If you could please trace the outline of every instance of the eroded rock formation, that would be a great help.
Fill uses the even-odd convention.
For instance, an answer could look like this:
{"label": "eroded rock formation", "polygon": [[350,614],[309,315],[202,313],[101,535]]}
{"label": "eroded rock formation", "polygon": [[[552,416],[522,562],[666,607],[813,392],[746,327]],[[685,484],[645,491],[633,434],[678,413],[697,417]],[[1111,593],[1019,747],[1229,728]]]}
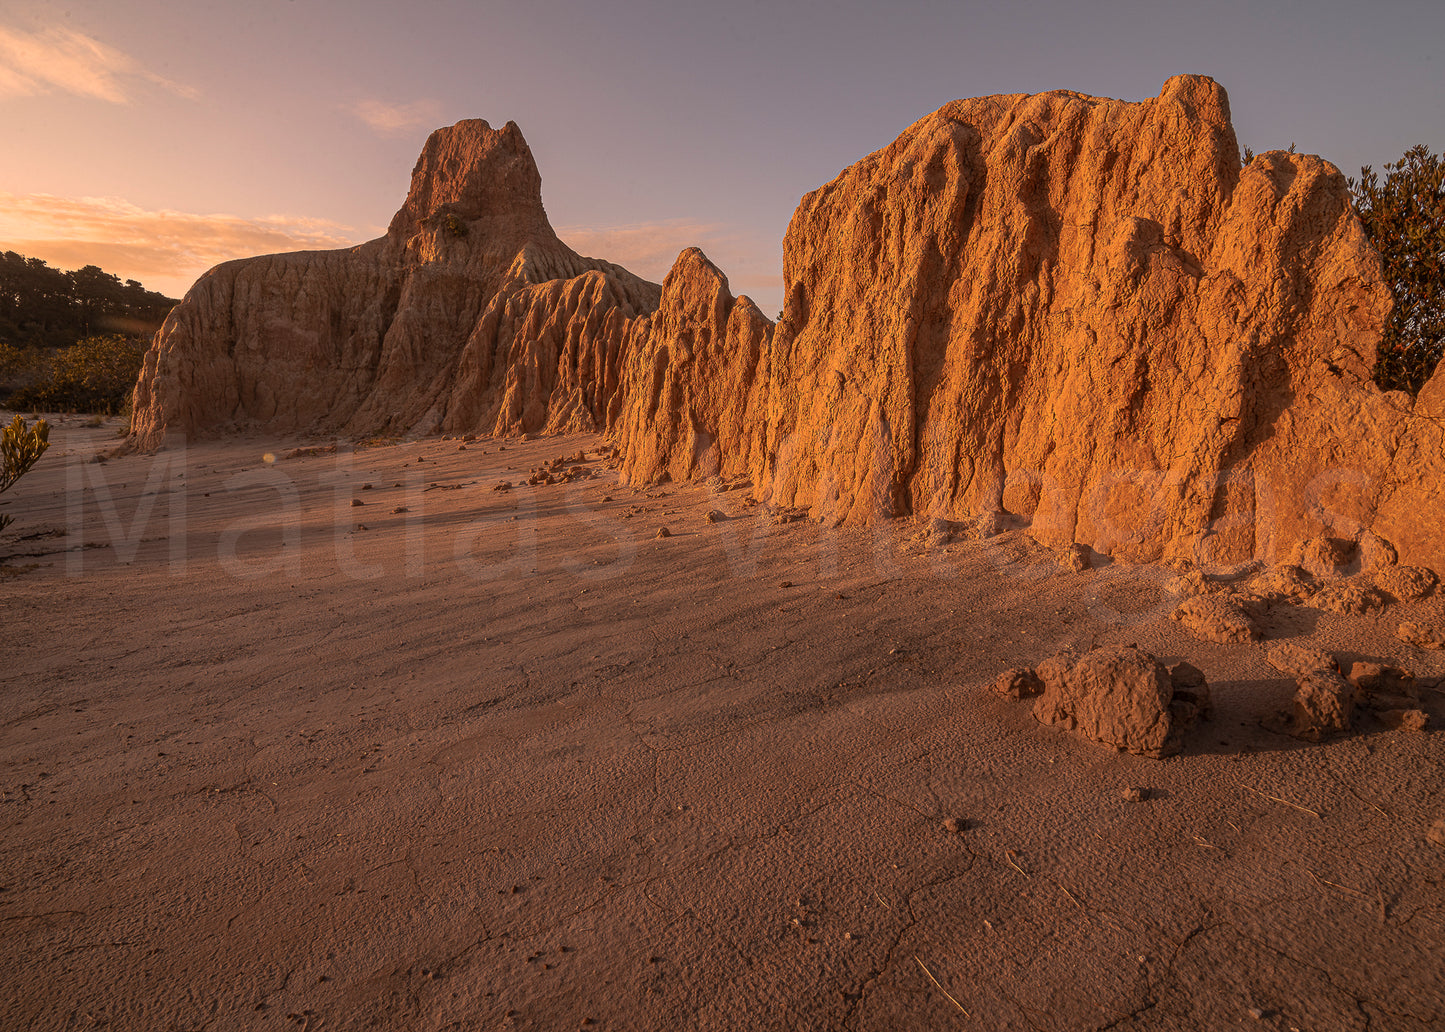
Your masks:
{"label": "eroded rock formation", "polygon": [[[1414,404],[1369,382],[1374,347],[1391,302],[1375,255],[1351,210],[1345,180],[1336,168],[1314,156],[1269,152],[1241,169],[1225,92],[1209,78],[1172,78],[1156,98],[1133,104],[1065,92],[985,98],[948,104],[802,200],[784,241],[786,308],[760,363],[766,418],[731,448],[753,456],[752,479],[778,505],[803,506],[825,521],[859,524],[906,513],[956,520],[1001,511],[1024,517],[1038,540],[1141,561],[1177,556],[1210,563],[1282,557],[1294,543],[1324,534],[1356,539],[1371,528],[1416,563],[1445,565],[1440,535],[1445,377],[1437,376]],[[646,479],[675,459],[659,438],[623,433],[629,472]]]}
{"label": "eroded rock formation", "polygon": [[352,435],[450,430],[499,432],[602,428],[604,393],[615,383],[626,322],[656,307],[659,288],[608,262],[580,257],[558,239],[546,219],[536,162],[515,124],[496,129],[472,119],[432,134],[416,164],[409,193],[384,237],[351,249],[266,256],[225,263],[203,276],[166,321],[146,359],[136,392],[132,439],[140,447],[156,447],[167,432],[202,433],[254,426],[274,431],[327,430]]}
{"label": "eroded rock formation", "polygon": [[153,447],[165,432],[253,424],[281,430],[510,432],[606,429],[618,445],[624,475],[633,481],[745,475],[766,501],[853,526],[907,514],[962,521],[1011,516],[1045,544],[1141,561],[1179,556],[1203,564],[1285,560],[1302,541],[1362,542],[1359,552],[1445,570],[1445,369],[1414,399],[1374,388],[1369,369],[1391,299],[1337,168],[1314,156],[1270,152],[1241,167],[1225,91],[1207,77],[1178,76],[1142,103],[1059,92],[962,100],[941,108],[801,201],[784,241],[786,308],[776,328],[697,249],[684,250],[661,290],[605,262],[577,257],[547,226],[536,168],[518,130],[469,121],[432,135],[387,237],[348,251],[275,256],[224,265],[202,278],[158,335],[137,390],[135,441]]}

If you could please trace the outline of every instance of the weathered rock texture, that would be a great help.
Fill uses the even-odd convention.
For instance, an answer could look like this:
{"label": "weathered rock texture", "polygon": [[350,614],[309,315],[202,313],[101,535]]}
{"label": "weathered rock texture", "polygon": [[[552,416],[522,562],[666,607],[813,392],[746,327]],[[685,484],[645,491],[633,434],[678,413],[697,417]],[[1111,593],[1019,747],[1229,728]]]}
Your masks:
{"label": "weathered rock texture", "polygon": [[766,462],[768,352],[774,327],[748,297],[733,298],[726,277],[696,248],[684,249],[664,281],[660,306],[650,317],[639,319],[633,328],[612,415],[615,435],[626,447],[625,472],[635,481],[654,482],[666,474],[673,479],[737,476],[761,468]]}
{"label": "weathered rock texture", "polygon": [[1338,168],[1314,156],[1267,152],[1241,168],[1224,89],[1203,76],[1170,78],[1157,98],[1127,103],[1062,91],[951,102],[801,201],[784,241],[785,310],[776,328],[697,249],[684,250],[661,291],[616,267],[571,253],[547,226],[536,168],[518,130],[469,121],[432,135],[387,237],[348,251],[267,257],[218,267],[201,280],[158,335],[137,390],[134,441],[152,447],[169,428],[197,432],[237,424],[349,432],[608,429],[619,446],[622,473],[635,482],[713,475],[750,479],[764,500],[832,523],[863,524],[905,513],[959,522],[1017,517],[1040,542],[1134,560],[1185,557],[1204,565],[1290,558],[1300,543],[1331,540],[1370,569],[1394,561],[1445,570],[1445,369],[1415,399],[1375,389],[1368,374],[1391,300]]}
{"label": "weathered rock texture", "polygon": [[[1363,236],[1340,171],[1318,157],[1272,152],[1241,169],[1224,90],[1206,77],[1177,77],[1155,99],[1131,104],[1065,92],[985,98],[948,104],[802,200],[784,241],[786,309],[750,380],[737,349],[725,351],[726,377],[746,383],[764,407],[762,419],[731,418],[732,432],[692,408],[680,432],[651,435],[634,423],[619,434],[628,474],[643,480],[690,465],[701,440],[746,471],[774,504],[806,507],[820,520],[857,524],[906,513],[957,520],[1000,510],[1027,518],[1035,537],[1056,547],[1076,543],[1136,561],[1179,555],[1206,562],[1285,558],[1296,542],[1323,537],[1356,540],[1371,527],[1412,562],[1445,563],[1445,543],[1431,530],[1445,514],[1441,441],[1445,375],[1437,376],[1418,401],[1376,390],[1369,378],[1374,347],[1391,304],[1376,254]],[[689,367],[691,383],[710,382],[706,360]]]}
{"label": "weathered rock texture", "polygon": [[656,307],[660,289],[607,262],[579,257],[556,237],[546,219],[536,164],[518,128],[472,120],[432,133],[414,169],[410,192],[384,237],[348,250],[275,255],[224,263],[202,277],[168,318],[148,354],[136,391],[132,438],[139,447],[156,447],[168,432],[202,433],[258,426],[273,431],[330,430],[353,435],[439,430],[495,432],[603,428],[605,399],[615,388],[627,321]]}
{"label": "weathered rock texture", "polygon": [[1134,647],[1097,649],[1081,656],[1062,654],[1041,663],[1034,674],[1044,688],[1033,708],[1034,717],[1044,724],[1057,724],[1103,744],[1132,753],[1158,758],[1179,752],[1186,729],[1209,714],[1209,688],[1201,672],[1186,663],[1166,669],[1155,657]]}

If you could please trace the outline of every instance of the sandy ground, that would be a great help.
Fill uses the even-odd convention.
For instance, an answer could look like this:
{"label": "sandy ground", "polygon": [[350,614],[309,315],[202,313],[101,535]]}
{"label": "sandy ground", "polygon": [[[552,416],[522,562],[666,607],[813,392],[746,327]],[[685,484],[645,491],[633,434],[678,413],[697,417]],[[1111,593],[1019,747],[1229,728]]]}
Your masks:
{"label": "sandy ground", "polygon": [[[98,463],[87,459],[116,444],[115,426],[57,426],[51,454],[0,503],[17,521],[0,543],[4,631],[0,728],[0,1021],[3,1029],[1300,1029],[1425,1029],[1445,1025],[1445,853],[1425,833],[1441,817],[1445,736],[1363,727],[1316,746],[1268,732],[1260,721],[1287,705],[1294,686],[1263,661],[1267,646],[1202,644],[1175,625],[1155,567],[1069,573],[1020,534],[926,549],[905,521],[866,534],[771,522],[746,494],[683,484],[634,493],[598,460],[588,480],[494,492],[550,458],[600,447],[597,438],[459,444],[438,439],[286,458],[295,441],[235,439]],[[1162,762],[1119,754],[1049,726],[986,689],[1001,670],[1089,644],[1130,644],[1204,669],[1217,707],[1180,756]],[[1445,622],[1445,604],[1436,598],[1361,618],[1277,606],[1268,633],[1357,657],[1397,658],[1426,678],[1445,674],[1445,658],[1395,641],[1399,619]],[[1424,693],[1438,727],[1445,695]]]}

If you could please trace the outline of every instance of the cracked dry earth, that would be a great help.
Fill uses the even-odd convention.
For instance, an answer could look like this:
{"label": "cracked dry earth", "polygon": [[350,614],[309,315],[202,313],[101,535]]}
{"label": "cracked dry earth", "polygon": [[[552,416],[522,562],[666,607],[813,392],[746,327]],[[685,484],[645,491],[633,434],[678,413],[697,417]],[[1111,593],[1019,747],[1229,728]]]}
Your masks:
{"label": "cracked dry earth", "polygon": [[[616,483],[592,438],[458,444],[438,439],[260,462],[299,442],[238,439],[90,464],[115,429],[59,425],[50,455],[4,499],[17,521],[0,547],[5,636],[0,721],[0,1024],[4,1029],[553,1029],[1424,1030],[1445,1024],[1445,853],[1426,833],[1441,816],[1442,735],[1373,728],[1313,746],[1261,727],[1294,688],[1263,659],[1270,643],[1201,644],[1170,620],[1159,568],[1067,572],[1020,534],[924,549],[903,522],[864,534],[772,520],[741,491],[672,484],[639,493]],[[1166,762],[1117,754],[1050,727],[986,690],[999,671],[1091,643],[1130,644],[1201,667],[1212,682],[1217,712]],[[1277,606],[1268,637],[1411,665],[1423,678],[1445,672],[1443,660],[1393,639],[1399,619],[1442,622],[1441,602],[1434,598],[1362,617]],[[497,492],[492,485],[581,448],[593,477]],[[1439,691],[1425,692],[1433,725],[1444,717]]]}

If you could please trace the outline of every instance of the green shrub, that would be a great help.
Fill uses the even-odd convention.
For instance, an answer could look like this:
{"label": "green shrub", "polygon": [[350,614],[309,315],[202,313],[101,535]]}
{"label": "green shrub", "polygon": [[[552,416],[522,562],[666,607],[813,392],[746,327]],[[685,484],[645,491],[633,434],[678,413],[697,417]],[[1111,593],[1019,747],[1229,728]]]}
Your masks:
{"label": "green shrub", "polygon": [[1385,164],[1382,182],[1369,165],[1362,168],[1360,181],[1349,180],[1358,213],[1370,238],[1383,256],[1385,275],[1396,303],[1378,350],[1374,379],[1380,387],[1417,393],[1433,373],[1445,349],[1445,159],[1419,144],[1406,152],[1399,162]]}
{"label": "green shrub", "polygon": [[[19,477],[31,469],[48,447],[49,425],[42,419],[32,426],[27,426],[26,421],[17,414],[11,424],[0,432],[0,494],[9,489]],[[4,530],[13,520],[12,516],[0,514],[0,531]]]}
{"label": "green shrub", "polygon": [[53,354],[34,381],[13,391],[7,403],[10,407],[42,411],[86,412],[112,415],[122,412],[128,404],[142,364],[147,345],[144,341],[119,335],[106,335],[86,338]]}

